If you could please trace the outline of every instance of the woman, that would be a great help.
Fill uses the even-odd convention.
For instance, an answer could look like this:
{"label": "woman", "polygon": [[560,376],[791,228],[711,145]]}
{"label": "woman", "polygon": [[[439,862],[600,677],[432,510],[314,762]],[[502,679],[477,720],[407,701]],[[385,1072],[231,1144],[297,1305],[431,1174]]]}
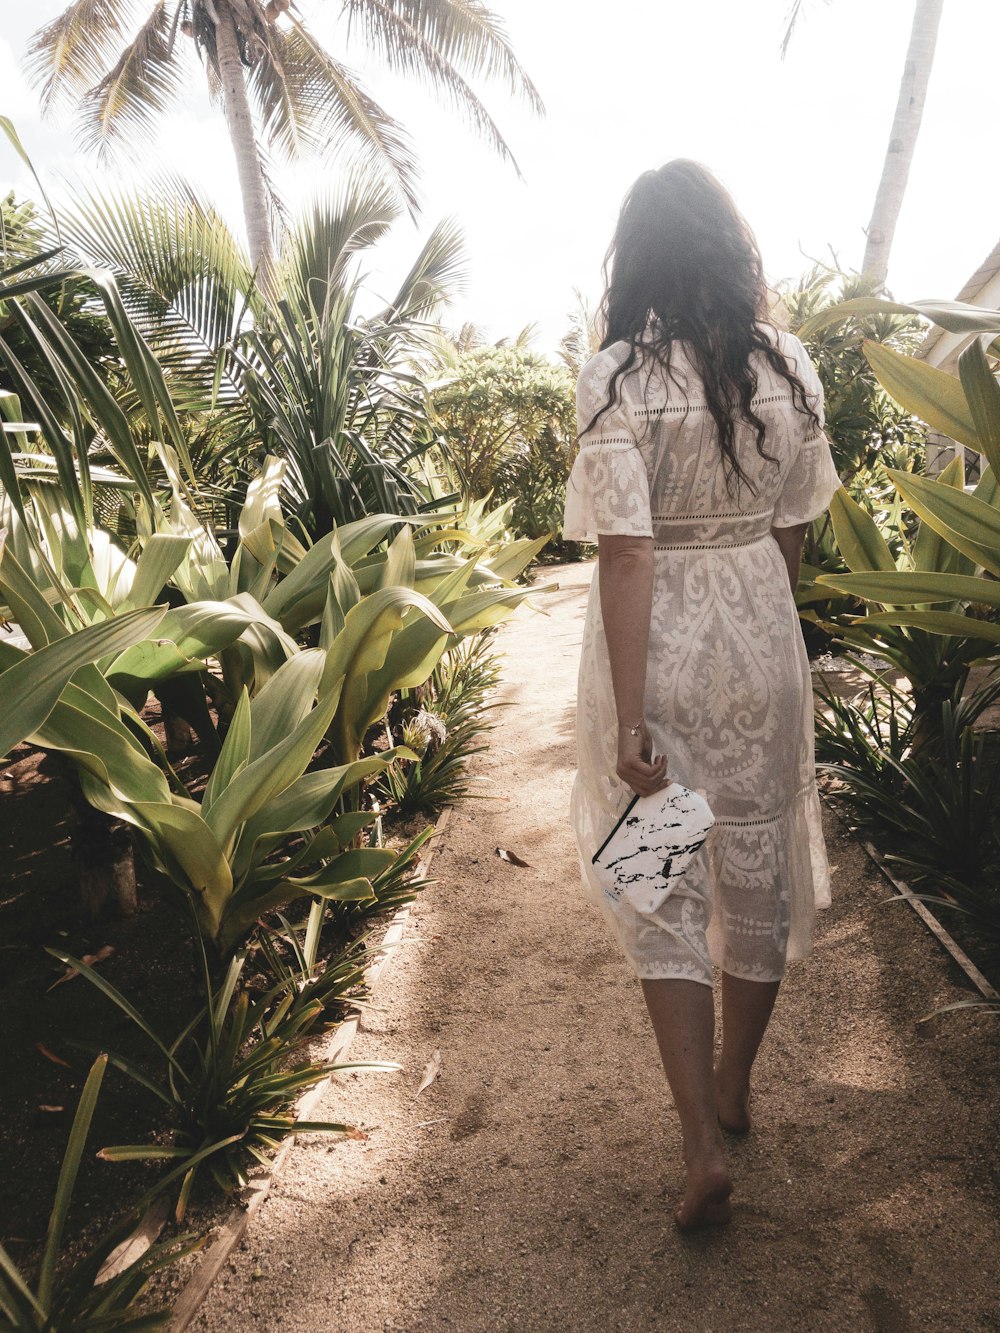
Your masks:
{"label": "woman", "polygon": [[[679,159],[639,177],[624,202],[605,268],[605,341],[578,378],[579,452],[568,484],[565,538],[598,542],[598,575],[591,588],[580,667],[577,721],[579,763],[570,807],[586,892],[603,910],[640,982],[681,1123],[687,1187],[674,1219],[683,1230],[729,1221],[731,1186],[721,1132],[750,1130],[750,1074],[787,962],[809,953],[814,909],[829,903],[829,881],[814,774],[812,703],[808,666],[793,598],[806,528],[826,508],[839,483],[824,434],[821,385],[800,342],[769,324],[761,260],[753,235],[719,182],[701,165]],[[633,793],[649,795],[675,780],[706,795],[717,822],[692,867],[656,914],[648,917],[601,892],[589,861]],[[713,964],[721,968],[722,1048],[714,1070]]]}

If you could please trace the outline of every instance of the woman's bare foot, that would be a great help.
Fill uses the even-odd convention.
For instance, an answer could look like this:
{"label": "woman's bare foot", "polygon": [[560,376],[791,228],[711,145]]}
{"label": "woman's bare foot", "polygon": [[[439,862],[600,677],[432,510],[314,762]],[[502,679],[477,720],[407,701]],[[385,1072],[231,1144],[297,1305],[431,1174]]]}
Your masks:
{"label": "woman's bare foot", "polygon": [[749,1083],[734,1085],[725,1079],[717,1067],[715,1075],[718,1115],[720,1125],[726,1132],[736,1135],[745,1135],[750,1131],[752,1124],[750,1113],[750,1092]]}
{"label": "woman's bare foot", "polygon": [[688,1168],[687,1187],[684,1199],[673,1216],[678,1229],[686,1232],[727,1224],[731,1219],[730,1197],[732,1190],[731,1178],[724,1162],[718,1161],[709,1165]]}

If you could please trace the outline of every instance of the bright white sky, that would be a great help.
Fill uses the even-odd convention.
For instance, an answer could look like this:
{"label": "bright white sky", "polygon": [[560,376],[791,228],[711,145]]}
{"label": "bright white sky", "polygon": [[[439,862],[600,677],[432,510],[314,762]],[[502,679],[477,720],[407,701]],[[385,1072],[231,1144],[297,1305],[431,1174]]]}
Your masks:
{"label": "bright white sky", "polygon": [[[700,159],[720,175],[757,232],[771,281],[794,276],[834,248],[844,266],[857,266],[889,132],[912,13],[912,0],[812,0],[785,63],[778,58],[787,0],[589,0],[492,0],[548,109],[538,121],[496,87],[485,95],[522,168],[523,182],[415,86],[381,72],[358,46],[346,54],[372,91],[415,135],[424,169],[424,215],[417,230],[404,221],[387,247],[371,282],[387,296],[432,224],[444,215],[457,215],[466,231],[469,259],[468,289],[449,315],[454,326],[471,319],[496,338],[537,322],[539,347],[553,347],[566,326],[578,287],[595,303],[601,291],[600,266],[625,189],[641,171],[678,155]],[[995,169],[995,53],[1000,47],[1000,7],[992,0],[948,0],[906,203],[897,233],[888,282],[899,299],[953,296],[1000,237],[1000,174]],[[18,67],[28,33],[65,8],[66,0],[0,0],[0,112],[10,115],[48,184],[63,176],[94,176],[94,165],[75,152],[69,126],[43,122]],[[197,182],[238,227],[242,226],[236,175],[223,121],[193,83],[190,101],[163,124],[162,161]],[[338,0],[300,0],[300,8],[335,50],[343,53]],[[0,146],[0,188],[28,189],[27,176],[3,142]],[[316,166],[281,178],[293,203],[316,184]]]}

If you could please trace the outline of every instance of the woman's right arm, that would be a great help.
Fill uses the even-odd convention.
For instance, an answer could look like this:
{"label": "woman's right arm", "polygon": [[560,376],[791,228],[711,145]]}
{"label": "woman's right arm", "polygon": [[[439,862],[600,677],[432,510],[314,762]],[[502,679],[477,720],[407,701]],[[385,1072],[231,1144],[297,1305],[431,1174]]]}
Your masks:
{"label": "woman's right arm", "polygon": [[[665,756],[652,757],[650,737],[644,721],[644,699],[653,584],[653,542],[651,537],[598,534],[598,575],[602,617],[607,644],[618,724],[616,775],[641,796],[651,795],[669,783]],[[639,721],[643,725],[636,736],[629,729]]]}
{"label": "woman's right arm", "polygon": [[786,527],[775,527],[771,529],[771,534],[775,539],[785,563],[792,592],[795,592],[799,579],[805,536],[809,526],[809,522]]}

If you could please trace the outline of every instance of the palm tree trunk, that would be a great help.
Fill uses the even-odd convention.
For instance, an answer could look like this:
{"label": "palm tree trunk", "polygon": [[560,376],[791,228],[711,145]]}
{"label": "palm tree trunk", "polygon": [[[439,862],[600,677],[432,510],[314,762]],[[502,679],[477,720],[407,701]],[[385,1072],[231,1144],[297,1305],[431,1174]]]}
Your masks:
{"label": "palm tree trunk", "polygon": [[883,287],[886,280],[891,247],[906,188],[911,163],[921,123],[927,87],[933,62],[943,0],[916,0],[911,32],[894,120],[868,232],[862,272]]}
{"label": "palm tree trunk", "polygon": [[275,256],[268,212],[265,184],[237,39],[235,22],[228,0],[215,0],[214,8],[217,16],[215,27],[217,58],[227,121],[236,158],[248,236],[251,261],[258,274],[258,282],[266,284],[274,270]]}

